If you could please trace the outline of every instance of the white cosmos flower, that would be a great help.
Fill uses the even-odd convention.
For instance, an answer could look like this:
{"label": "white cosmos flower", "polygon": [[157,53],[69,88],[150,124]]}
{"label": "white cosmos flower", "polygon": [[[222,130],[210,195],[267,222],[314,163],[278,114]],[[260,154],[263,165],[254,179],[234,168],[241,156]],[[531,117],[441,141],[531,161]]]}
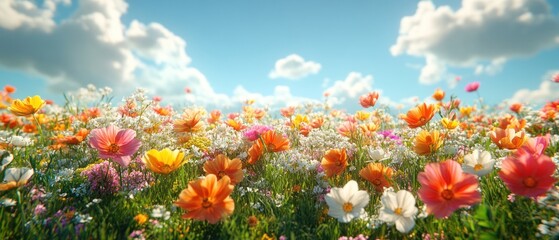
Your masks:
{"label": "white cosmos flower", "polygon": [[401,190],[396,193],[392,191],[385,191],[382,196],[381,199],[382,206],[380,210],[379,219],[384,222],[396,225],[397,230],[402,233],[406,233],[413,229],[415,222],[414,218],[418,211],[418,209],[415,205],[416,201],[414,196],[408,191],[404,190]]}
{"label": "white cosmos flower", "polygon": [[474,174],[480,177],[490,173],[493,169],[495,162],[495,160],[491,158],[491,154],[487,151],[480,151],[476,149],[471,153],[464,156],[464,162],[462,165],[463,171],[469,173]]}
{"label": "white cosmos flower", "polygon": [[377,162],[386,159],[390,157],[390,155],[389,153],[384,151],[382,148],[378,148],[374,149],[369,147],[368,152],[372,162]]}
{"label": "white cosmos flower", "polygon": [[348,222],[355,218],[360,218],[366,216],[364,208],[369,202],[369,194],[365,191],[358,189],[358,184],[354,180],[350,180],[343,188],[332,188],[329,193],[325,196],[325,200],[328,205],[329,209],[328,215],[338,219],[339,222],[347,223]]}
{"label": "white cosmos flower", "polygon": [[30,138],[21,136],[12,136],[10,139],[10,143],[14,146],[20,147],[24,147],[32,145],[32,141]]}
{"label": "white cosmos flower", "polygon": [[14,188],[22,186],[26,184],[31,176],[32,176],[34,172],[33,169],[27,168],[10,168],[5,171],[4,182],[0,183],[0,191],[8,190]]}

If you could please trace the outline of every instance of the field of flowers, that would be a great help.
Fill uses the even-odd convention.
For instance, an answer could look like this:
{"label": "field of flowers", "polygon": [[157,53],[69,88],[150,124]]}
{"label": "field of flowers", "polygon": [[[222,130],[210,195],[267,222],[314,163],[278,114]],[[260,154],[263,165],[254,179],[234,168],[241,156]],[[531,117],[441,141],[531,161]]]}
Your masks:
{"label": "field of flowers", "polygon": [[[556,170],[559,159],[559,99],[537,108],[516,103],[498,111],[484,105],[481,100],[469,106],[437,89],[432,96],[433,102],[421,103],[397,116],[375,103],[380,95],[374,91],[359,98],[362,110],[350,113],[334,109],[325,104],[290,106],[274,112],[247,99],[241,111],[227,114],[216,110],[189,106],[179,107],[162,104],[160,97],[149,96],[145,90],[139,89],[121,101],[112,101],[110,89],[89,87],[67,95],[65,105],[57,105],[38,96],[16,99],[10,97],[16,89],[7,85],[0,94],[0,178],[0,239],[348,239],[508,239],[559,238],[559,189]],[[464,94],[476,91],[478,85],[470,84]]]}

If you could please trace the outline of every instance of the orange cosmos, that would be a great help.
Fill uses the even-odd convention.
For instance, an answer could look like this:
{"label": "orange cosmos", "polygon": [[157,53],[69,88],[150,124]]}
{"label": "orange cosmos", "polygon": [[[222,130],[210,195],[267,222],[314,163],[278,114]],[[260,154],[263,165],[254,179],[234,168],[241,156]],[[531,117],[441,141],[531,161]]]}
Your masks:
{"label": "orange cosmos", "polygon": [[42,100],[40,96],[36,95],[37,96],[29,97],[25,98],[23,101],[18,99],[14,100],[11,105],[8,109],[15,115],[20,116],[28,116],[34,114],[40,110],[46,103],[44,100]]}
{"label": "orange cosmos", "polygon": [[515,103],[510,106],[510,110],[516,113],[520,113],[521,110],[523,106],[521,103]]}
{"label": "orange cosmos", "polygon": [[415,139],[414,150],[417,154],[422,155],[428,155],[434,152],[439,149],[443,142],[443,138],[441,134],[436,130],[431,132],[423,130],[419,134]]}
{"label": "orange cosmos", "polygon": [[330,177],[334,175],[338,175],[342,173],[346,167],[347,165],[347,160],[348,162],[346,151],[345,149],[332,149],[327,151],[322,159],[321,164],[321,165],[324,170],[327,177]]}
{"label": "orange cosmos", "polygon": [[527,152],[507,157],[502,163],[501,170],[499,176],[510,190],[515,194],[522,195],[528,197],[535,198],[544,194],[553,186],[556,180],[553,176],[556,166],[548,156],[531,154]]}
{"label": "orange cosmos", "polygon": [[444,91],[440,89],[436,89],[432,96],[432,98],[436,100],[437,101],[441,101],[443,100],[445,96],[445,92]]}
{"label": "orange cosmos", "polygon": [[230,184],[230,180],[228,176],[223,176],[219,181],[214,174],[208,174],[205,178],[192,181],[188,184],[188,188],[183,190],[180,194],[178,199],[175,205],[187,211],[181,218],[192,219],[203,221],[207,221],[212,224],[214,224],[233,213],[235,206],[234,202],[230,195],[233,190],[234,186]]}
{"label": "orange cosmos", "polygon": [[213,124],[220,122],[221,112],[218,110],[214,110],[210,112],[210,117],[207,119],[208,123]]}
{"label": "orange cosmos", "polygon": [[242,169],[242,164],[241,160],[237,158],[231,159],[220,153],[215,159],[208,161],[204,163],[203,169],[206,174],[214,174],[220,179],[225,176],[228,176],[230,179],[232,184],[234,185],[242,181],[244,177]]}
{"label": "orange cosmos", "polygon": [[391,179],[393,174],[393,169],[389,167],[385,167],[382,163],[369,163],[366,167],[360,170],[359,175],[366,180],[372,184],[377,192],[383,192],[384,188],[387,188],[391,186],[389,179]]}
{"label": "orange cosmos", "polygon": [[524,143],[527,139],[527,137],[523,131],[517,131],[513,128],[502,129],[500,128],[496,128],[489,133],[492,141],[494,143],[500,148],[511,149],[511,150],[520,148]]}
{"label": "orange cosmos", "polygon": [[173,126],[175,131],[175,132],[182,133],[195,132],[199,131],[203,129],[203,122],[200,121],[203,115],[201,111],[189,109],[185,111],[185,112],[182,116],[182,118],[175,121]]}
{"label": "orange cosmos", "polygon": [[254,164],[255,162],[259,160],[263,153],[263,149],[262,142],[259,140],[252,145],[248,151],[249,158],[248,161],[249,164]]}
{"label": "orange cosmos", "polygon": [[261,135],[261,141],[263,141],[266,151],[271,152],[277,152],[284,151],[289,149],[289,140],[280,133],[273,131],[274,130],[270,130],[265,132]]}
{"label": "orange cosmos", "polygon": [[458,209],[464,206],[469,206],[481,202],[481,195],[477,190],[479,184],[476,176],[472,174],[464,173],[460,164],[450,159],[440,163],[430,163],[426,165],[424,172],[420,172],[418,176],[418,180],[421,186],[418,192],[419,198],[424,202],[427,207],[427,212],[434,215],[438,218],[443,218],[448,216]]}
{"label": "orange cosmos", "polygon": [[379,97],[379,93],[377,92],[369,92],[369,93],[362,95],[359,100],[362,107],[366,108],[373,107],[376,103]]}
{"label": "orange cosmos", "polygon": [[410,128],[415,128],[420,127],[424,125],[430,121],[433,118],[435,111],[436,108],[434,104],[429,104],[423,103],[412,109],[408,111],[406,115],[402,116],[402,119],[405,120]]}

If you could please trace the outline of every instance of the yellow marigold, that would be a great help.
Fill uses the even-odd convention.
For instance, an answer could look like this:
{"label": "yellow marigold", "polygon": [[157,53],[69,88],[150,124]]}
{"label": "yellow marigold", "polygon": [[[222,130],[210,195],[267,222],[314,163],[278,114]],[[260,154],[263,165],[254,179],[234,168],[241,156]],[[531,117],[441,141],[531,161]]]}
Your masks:
{"label": "yellow marigold", "polygon": [[37,112],[44,106],[46,102],[40,97],[40,96],[36,95],[35,96],[26,98],[22,101],[18,99],[14,100],[11,105],[8,109],[14,114],[18,116],[26,116],[31,115]]}
{"label": "yellow marigold", "polygon": [[178,168],[186,162],[184,157],[184,153],[177,150],[173,151],[167,148],[160,151],[153,149],[145,153],[142,159],[143,162],[146,166],[148,168],[154,172],[162,174],[168,174],[172,172]]}
{"label": "yellow marigold", "polygon": [[419,134],[415,139],[414,150],[417,154],[422,155],[427,155],[432,153],[439,149],[443,142],[443,140],[441,134],[437,131],[436,130],[431,132],[423,130]]}
{"label": "yellow marigold", "polygon": [[134,219],[137,223],[141,225],[142,224],[146,222],[149,218],[147,215],[143,214],[139,213],[141,214],[137,214],[134,218]]}
{"label": "yellow marigold", "polygon": [[189,148],[193,146],[195,146],[202,151],[204,151],[208,150],[211,145],[211,140],[205,137],[199,136],[193,136],[186,142],[184,146],[187,148]]}

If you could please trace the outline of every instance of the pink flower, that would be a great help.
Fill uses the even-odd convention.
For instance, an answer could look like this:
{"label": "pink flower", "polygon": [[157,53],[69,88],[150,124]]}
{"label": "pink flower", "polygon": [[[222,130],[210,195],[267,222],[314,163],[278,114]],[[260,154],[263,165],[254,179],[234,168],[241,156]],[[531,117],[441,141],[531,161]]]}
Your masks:
{"label": "pink flower", "polygon": [[90,134],[91,137],[89,141],[91,147],[97,149],[99,152],[99,157],[105,159],[111,159],[124,167],[128,166],[131,159],[131,155],[137,151],[141,145],[139,140],[135,139],[136,133],[134,130],[128,129],[121,129],[112,125],[105,128],[100,128],[92,130]]}
{"label": "pink flower", "polygon": [[480,83],[476,81],[477,82],[472,82],[466,85],[465,90],[468,92],[472,92],[477,91],[480,85]]}
{"label": "pink flower", "polygon": [[273,128],[269,126],[261,125],[254,125],[244,132],[243,134],[246,139],[250,141],[254,141],[258,139],[262,133],[267,132],[265,131],[273,130]]}
{"label": "pink flower", "polygon": [[541,155],[543,155],[545,150],[549,144],[550,140],[550,136],[549,134],[545,136],[540,136],[533,138],[528,139],[522,146],[523,147],[519,148],[515,154],[518,156],[525,154],[533,155],[537,158]]}
{"label": "pink flower", "polygon": [[557,73],[553,76],[552,80],[553,82],[558,83],[559,83],[559,73]]}
{"label": "pink flower", "polygon": [[424,172],[419,173],[418,177],[421,187],[418,192],[419,198],[424,202],[427,207],[427,212],[434,215],[438,218],[443,218],[448,216],[461,207],[475,204],[481,201],[481,196],[477,189],[479,184],[475,175],[464,173],[460,164],[452,160],[447,160],[440,163],[428,163]]}
{"label": "pink flower", "polygon": [[373,107],[376,103],[376,102],[379,97],[379,93],[377,92],[369,92],[369,93],[362,95],[359,100],[362,107],[365,108]]}
{"label": "pink flower", "polygon": [[546,193],[554,184],[556,180],[553,176],[556,166],[548,156],[542,155],[537,156],[526,152],[507,157],[502,163],[501,171],[499,172],[499,176],[512,193],[528,197],[535,198]]}

